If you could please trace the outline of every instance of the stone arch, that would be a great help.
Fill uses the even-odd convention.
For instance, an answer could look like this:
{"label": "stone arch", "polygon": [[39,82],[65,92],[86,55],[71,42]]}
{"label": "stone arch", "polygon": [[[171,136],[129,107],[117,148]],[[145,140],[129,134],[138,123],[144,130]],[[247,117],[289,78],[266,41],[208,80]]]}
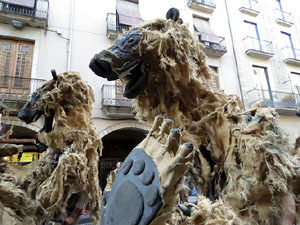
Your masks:
{"label": "stone arch", "polygon": [[10,124],[16,126],[27,128],[36,132],[37,132],[42,128],[36,124],[26,124],[25,122],[14,120],[8,119],[4,119],[3,116],[1,122],[6,124]]}
{"label": "stone arch", "polygon": [[118,124],[110,126],[99,132],[100,139],[112,132],[118,130],[125,128],[131,128],[140,129],[146,131],[150,131],[150,129],[151,127],[137,122],[132,121],[128,122],[122,122]]}
{"label": "stone arch", "polygon": [[101,176],[100,177],[100,184],[102,189],[104,189],[106,182],[107,177],[110,172],[116,164],[118,162],[122,162],[133,149],[145,138],[147,134],[150,129],[150,126],[144,125],[139,123],[135,121],[126,121],[108,127],[100,132],[99,135],[101,137],[103,145],[102,154],[100,158],[99,168]]}

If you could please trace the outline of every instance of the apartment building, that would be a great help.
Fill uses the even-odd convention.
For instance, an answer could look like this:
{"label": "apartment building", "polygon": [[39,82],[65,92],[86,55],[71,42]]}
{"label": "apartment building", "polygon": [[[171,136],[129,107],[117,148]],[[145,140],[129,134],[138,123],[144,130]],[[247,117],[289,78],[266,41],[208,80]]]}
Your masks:
{"label": "apartment building", "polygon": [[[27,126],[16,117],[18,111],[33,91],[51,77],[50,69],[55,69],[58,73],[71,70],[80,72],[83,77],[92,86],[95,96],[93,115],[97,130],[103,139],[104,147],[100,170],[106,174],[116,162],[124,159],[131,149],[144,138],[150,126],[135,122],[130,100],[122,97],[122,88],[119,82],[109,82],[93,74],[88,65],[94,54],[110,46],[118,35],[132,26],[157,18],[164,18],[169,8],[174,7],[179,9],[183,21],[204,45],[208,64],[216,74],[211,81],[214,88],[223,90],[228,94],[236,94],[240,96],[246,109],[259,100],[264,107],[274,107],[281,116],[279,123],[289,132],[291,140],[300,135],[300,118],[296,116],[296,109],[300,107],[300,43],[299,34],[300,18],[298,14],[300,5],[292,0],[240,0],[236,1],[228,0],[72,0],[0,0],[0,97],[2,102],[10,108],[10,115],[2,117],[2,125],[6,130],[14,126],[13,140],[19,143],[23,143],[28,154],[24,154],[22,160],[26,162],[38,157],[34,143],[34,137],[41,127],[42,121]],[[106,177],[102,177],[103,183]]]}
{"label": "apartment building", "polygon": [[299,25],[300,19],[298,14],[300,7],[295,1],[285,0],[260,1],[254,0],[246,0],[234,5],[227,0],[228,12],[232,35],[232,40],[235,49],[237,73],[240,79],[243,98],[246,108],[258,101],[265,107],[273,107],[280,115],[279,123],[290,135],[291,141],[300,134],[299,126],[300,118],[296,116],[296,111],[299,107],[300,65],[300,52]]}

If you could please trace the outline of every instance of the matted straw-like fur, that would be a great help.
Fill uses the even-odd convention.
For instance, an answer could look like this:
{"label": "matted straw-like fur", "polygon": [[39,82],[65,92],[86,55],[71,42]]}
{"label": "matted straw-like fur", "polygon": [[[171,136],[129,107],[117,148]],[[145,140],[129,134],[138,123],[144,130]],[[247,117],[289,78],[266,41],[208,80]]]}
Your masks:
{"label": "matted straw-like fur", "polygon": [[[138,95],[134,101],[134,105],[137,112],[137,118],[152,122],[157,114],[162,114],[174,121],[174,126],[183,129],[183,141],[191,141],[196,146],[203,146],[210,152],[213,163],[213,169],[208,167],[209,162],[199,153],[201,164],[201,171],[198,171],[202,178],[201,191],[203,195],[199,197],[198,206],[193,209],[192,219],[187,219],[185,224],[281,224],[283,212],[282,208],[286,204],[285,199],[291,197],[295,203],[299,213],[299,166],[296,160],[290,154],[292,149],[283,133],[277,125],[276,120],[277,114],[272,109],[263,109],[258,104],[248,111],[241,112],[241,103],[237,97],[225,95],[222,91],[213,91],[210,84],[211,73],[205,61],[206,57],[203,51],[204,46],[192,36],[187,27],[170,20],[154,20],[137,28],[142,34],[142,39],[139,44],[140,60],[150,68],[148,85],[144,91]],[[203,196],[210,196],[211,201],[207,199]],[[253,121],[245,122],[250,117]],[[209,195],[213,190],[214,196]]]}
{"label": "matted straw-like fur", "polygon": [[[39,134],[39,139],[50,147],[44,155],[35,171],[32,175],[28,176],[25,182],[28,194],[35,200],[37,204],[43,211],[44,215],[48,218],[52,218],[55,213],[60,213],[65,214],[65,210],[68,200],[72,193],[83,191],[88,192],[88,198],[91,214],[95,222],[99,221],[101,194],[98,177],[98,160],[101,155],[102,145],[101,141],[97,134],[92,117],[92,104],[94,101],[94,96],[91,87],[80,77],[79,73],[73,72],[68,72],[58,75],[58,80],[51,80],[35,91],[42,95],[36,107],[48,116],[54,111],[54,123],[52,131],[48,133],[43,132]],[[60,155],[57,166],[53,168],[53,159],[55,154]]]}

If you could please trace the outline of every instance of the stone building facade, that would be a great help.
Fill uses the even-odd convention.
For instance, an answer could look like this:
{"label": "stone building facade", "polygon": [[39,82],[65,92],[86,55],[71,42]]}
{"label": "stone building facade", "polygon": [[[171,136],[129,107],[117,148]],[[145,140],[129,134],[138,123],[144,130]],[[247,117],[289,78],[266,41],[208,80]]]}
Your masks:
{"label": "stone building facade", "polygon": [[235,94],[240,96],[244,103],[245,108],[249,108],[255,101],[260,101],[264,107],[274,107],[281,116],[279,122],[289,134],[292,142],[300,135],[300,118],[295,115],[300,105],[300,15],[299,17],[300,6],[295,0],[240,0],[236,1],[224,0],[79,0],[0,0],[0,96],[3,103],[11,108],[11,114],[2,117],[2,124],[7,130],[14,123],[14,133],[11,139],[24,139],[27,151],[34,152],[35,148],[32,141],[40,126],[40,121],[30,126],[18,121],[16,113],[33,90],[51,77],[51,68],[60,73],[68,70],[79,71],[93,88],[95,96],[93,115],[97,130],[104,143],[103,157],[101,159],[101,170],[108,172],[116,162],[123,159],[133,146],[144,138],[150,125],[141,124],[134,120],[130,101],[122,97],[122,88],[118,82],[109,82],[93,74],[88,65],[94,54],[110,46],[119,34],[130,27],[155,18],[164,18],[168,9],[174,7],[179,9],[183,21],[204,45],[208,64],[215,73],[212,82],[213,87],[223,90],[228,94]]}

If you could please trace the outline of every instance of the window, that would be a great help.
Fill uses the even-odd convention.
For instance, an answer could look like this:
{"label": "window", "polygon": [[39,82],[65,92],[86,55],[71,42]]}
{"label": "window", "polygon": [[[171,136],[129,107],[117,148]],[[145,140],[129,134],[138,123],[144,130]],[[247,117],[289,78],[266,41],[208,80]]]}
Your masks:
{"label": "window", "polygon": [[290,76],[292,88],[293,92],[299,95],[300,95],[300,73],[292,72],[291,71],[291,76]]}
{"label": "window", "polygon": [[281,2],[280,0],[276,0],[278,8],[279,9],[282,11],[282,7]]}
{"label": "window", "polygon": [[247,27],[248,33],[249,38],[251,39],[252,48],[258,50],[262,51],[262,47],[260,37],[258,30],[257,24],[252,22],[246,21],[244,21]]}
{"label": "window", "polygon": [[213,66],[209,66],[210,68],[214,73],[212,74],[211,81],[211,85],[213,89],[214,90],[218,90],[219,88],[219,82],[218,71],[218,67]]}
{"label": "window", "polygon": [[33,51],[33,43],[28,42],[11,40],[5,39],[0,39],[0,90],[3,92],[7,92],[9,89],[9,92],[14,89],[18,89],[23,88],[28,89],[30,84],[29,79],[25,79],[31,77],[31,71]]}
{"label": "window", "polygon": [[282,18],[280,19],[285,20],[285,17],[284,12],[282,8],[281,1],[280,0],[276,0],[278,9],[280,11],[281,15]]}
{"label": "window", "polygon": [[287,50],[289,58],[296,58],[296,54],[292,39],[291,34],[285,33],[286,32],[281,32],[283,40],[284,45]]}
{"label": "window", "polygon": [[143,21],[141,18],[139,10],[139,6],[137,2],[133,1],[121,0],[117,0],[117,9],[118,21],[118,25],[119,31],[128,30],[130,26],[135,26],[143,22]]}
{"label": "window", "polygon": [[199,34],[199,38],[202,43],[208,47],[210,46],[210,43],[214,43],[219,44],[220,42],[220,37],[217,36],[212,29],[209,23],[208,19],[193,17],[194,31],[198,32]]}
{"label": "window", "polygon": [[254,5],[257,4],[257,0],[246,0],[247,4],[248,2],[248,7],[251,9],[253,9]]}

